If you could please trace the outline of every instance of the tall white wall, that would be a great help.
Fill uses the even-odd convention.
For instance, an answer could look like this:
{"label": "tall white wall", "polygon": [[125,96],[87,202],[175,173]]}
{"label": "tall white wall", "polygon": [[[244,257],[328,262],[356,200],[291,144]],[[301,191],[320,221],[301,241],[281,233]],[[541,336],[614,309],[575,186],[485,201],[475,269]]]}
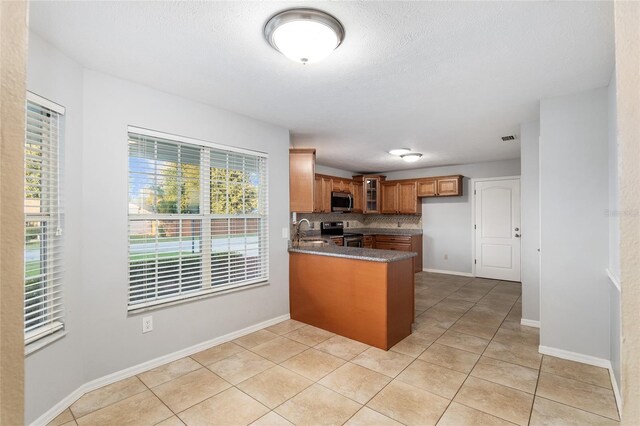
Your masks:
{"label": "tall white wall", "polygon": [[605,272],[608,264],[608,219],[605,213],[608,207],[608,130],[607,87],[572,95],[541,100],[540,109],[540,149],[541,285],[541,330],[540,343],[542,347],[554,348],[599,358],[609,359],[609,283]]}
{"label": "tall white wall", "polygon": [[[282,228],[288,227],[288,190],[288,161],[289,133],[285,129],[99,73],[82,69],[33,34],[30,41],[29,89],[67,107],[65,146],[68,156],[66,161],[68,178],[65,199],[67,214],[67,273],[64,281],[67,335],[27,358],[27,423],[32,421],[83,383],[123,369],[288,313],[288,264],[287,241],[281,238]],[[141,314],[127,314],[127,125],[137,126],[243,148],[260,150],[269,154],[270,264],[270,285],[151,310],[143,315],[153,315],[154,332],[141,335]]]}
{"label": "tall white wall", "polygon": [[539,224],[539,146],[540,126],[539,121],[521,124],[520,132],[521,148],[521,219],[522,231],[521,270],[522,292],[522,319],[534,321],[539,321],[540,315],[540,301],[539,252],[540,242],[539,233],[540,229]]}
{"label": "tall white wall", "polygon": [[[427,269],[465,273],[471,273],[473,260],[472,247],[473,228],[470,189],[469,183],[471,178],[482,178],[520,175],[520,159],[499,161],[408,170],[385,173],[388,179],[402,179],[406,178],[440,176],[458,174],[465,176],[463,184],[463,196],[443,198],[422,198],[423,248],[423,266]],[[446,254],[449,259],[444,259]]]}

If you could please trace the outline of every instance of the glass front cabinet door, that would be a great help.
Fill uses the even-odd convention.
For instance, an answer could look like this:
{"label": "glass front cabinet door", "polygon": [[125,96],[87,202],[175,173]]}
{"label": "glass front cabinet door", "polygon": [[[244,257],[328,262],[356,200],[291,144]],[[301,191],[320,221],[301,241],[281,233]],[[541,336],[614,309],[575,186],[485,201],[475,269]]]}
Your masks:
{"label": "glass front cabinet door", "polygon": [[364,187],[365,191],[364,194],[365,200],[364,213],[379,213],[379,182],[379,178],[364,178]]}

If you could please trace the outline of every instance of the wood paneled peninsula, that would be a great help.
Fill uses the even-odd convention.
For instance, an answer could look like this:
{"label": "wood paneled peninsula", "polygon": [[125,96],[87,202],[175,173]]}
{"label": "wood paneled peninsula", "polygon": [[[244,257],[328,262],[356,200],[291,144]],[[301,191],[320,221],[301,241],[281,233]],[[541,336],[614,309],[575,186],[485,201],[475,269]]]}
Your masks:
{"label": "wood paneled peninsula", "polygon": [[290,306],[291,318],[382,349],[387,350],[412,333],[411,326],[414,320],[414,276],[413,267],[415,252],[370,249],[330,245],[322,247],[306,247],[290,248]]}

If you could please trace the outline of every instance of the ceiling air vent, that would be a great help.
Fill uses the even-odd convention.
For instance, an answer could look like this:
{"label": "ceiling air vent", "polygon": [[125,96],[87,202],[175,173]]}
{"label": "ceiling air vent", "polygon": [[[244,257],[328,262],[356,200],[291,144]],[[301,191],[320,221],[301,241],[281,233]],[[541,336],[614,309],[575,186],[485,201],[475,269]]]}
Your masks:
{"label": "ceiling air vent", "polygon": [[507,142],[514,141],[517,139],[515,135],[509,135],[505,136],[502,136],[501,138],[503,142]]}

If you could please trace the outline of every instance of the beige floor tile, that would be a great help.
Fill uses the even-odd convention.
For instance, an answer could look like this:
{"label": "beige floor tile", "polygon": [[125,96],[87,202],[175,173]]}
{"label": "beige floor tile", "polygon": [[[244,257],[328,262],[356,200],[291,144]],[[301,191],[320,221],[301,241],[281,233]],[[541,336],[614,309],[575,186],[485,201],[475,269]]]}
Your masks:
{"label": "beige floor tile", "polygon": [[308,325],[297,329],[289,333],[284,336],[290,339],[309,346],[314,346],[321,343],[326,340],[334,336],[335,334],[330,332],[313,326]]}
{"label": "beige floor tile", "polygon": [[183,422],[176,416],[175,415],[161,422],[156,424],[155,426],[185,426]]}
{"label": "beige floor tile", "polygon": [[590,425],[595,426],[616,426],[620,424],[619,422],[566,405],[542,398],[537,396],[534,403],[530,421],[530,426],[586,426]]}
{"label": "beige floor tile", "polygon": [[232,342],[227,342],[222,344],[221,344],[192,355],[191,354],[191,359],[192,358],[201,364],[207,366],[216,362],[220,360],[245,350],[244,348]]}
{"label": "beige floor tile", "polygon": [[414,357],[418,356],[432,344],[442,333],[429,332],[425,330],[425,332],[418,331],[414,332],[410,335],[392,347],[390,350]]}
{"label": "beige floor tile", "polygon": [[314,384],[274,410],[279,414],[291,422],[297,425],[341,425],[356,413],[361,407],[361,405],[322,386]]}
{"label": "beige floor tile", "polygon": [[514,424],[512,423],[483,412],[463,405],[455,402],[452,402],[443,415],[438,423],[438,426],[472,426],[470,425],[479,426],[509,426]]}
{"label": "beige floor tile", "polygon": [[235,385],[274,366],[274,363],[250,351],[243,351],[208,366],[209,369],[225,380]]}
{"label": "beige floor tile", "polygon": [[483,354],[482,353],[489,343],[489,340],[478,337],[452,331],[446,331],[436,342],[436,343],[479,354]]}
{"label": "beige floor tile", "polygon": [[538,370],[482,356],[471,373],[472,376],[484,379],[496,383],[511,387],[531,394],[535,393],[538,376]]}
{"label": "beige floor tile", "polygon": [[438,420],[449,404],[449,400],[426,391],[396,380],[394,380],[372,399],[366,406],[404,424],[409,425],[419,425],[423,426],[436,424]]}
{"label": "beige floor tile", "polygon": [[252,351],[265,358],[266,358],[275,363],[280,363],[308,349],[308,346],[283,337],[279,337],[277,338],[255,347],[251,349]]}
{"label": "beige floor tile", "polygon": [[233,342],[247,349],[250,349],[254,347],[270,341],[278,337],[278,335],[272,332],[265,329],[262,329],[236,339]]}
{"label": "beige floor tile", "polygon": [[64,425],[67,423],[71,422],[75,423],[74,418],[69,408],[65,410],[50,422],[46,425],[49,426],[59,426]]}
{"label": "beige floor tile", "polygon": [[347,363],[318,382],[326,387],[360,403],[364,404],[368,401],[378,392],[392,380],[389,377],[353,363]]}
{"label": "beige floor tile", "polygon": [[273,411],[271,411],[257,420],[250,425],[253,426],[295,426],[283,417]]}
{"label": "beige floor tile", "polygon": [[512,343],[508,343],[498,342],[494,340],[488,346],[483,355],[492,358],[497,359],[535,369],[539,369],[542,357],[538,352],[536,347]]}
{"label": "beige floor tile", "polygon": [[230,387],[230,384],[222,379],[218,376],[205,368],[197,370],[153,388],[153,392],[175,413],[182,411]]}
{"label": "beige floor tile", "polygon": [[131,377],[103,387],[88,393],[84,395],[69,407],[76,419],[92,412],[147,390],[147,387],[136,377]]}
{"label": "beige floor tile", "polygon": [[463,314],[461,313],[451,312],[445,311],[438,309],[438,305],[429,309],[416,318],[416,320],[419,324],[426,323],[432,326],[435,326],[447,329],[455,323]]}
{"label": "beige floor tile", "polygon": [[105,425],[132,426],[153,425],[174,415],[151,391],[147,390],[142,392],[84,416],[77,419],[77,423],[81,426],[90,426],[94,425],[99,426]]}
{"label": "beige floor tile", "polygon": [[77,422],[74,420],[72,420],[68,422],[61,425],[62,426],[77,426]]}
{"label": "beige floor tile", "polygon": [[417,359],[398,376],[397,380],[428,391],[448,399],[452,399],[465,380],[467,375],[463,373],[433,364]]}
{"label": "beige floor tile", "polygon": [[537,348],[539,345],[539,337],[538,333],[526,332],[515,330],[511,328],[505,327],[501,327],[496,334],[494,338],[495,341],[506,343],[513,343],[517,344],[533,346]]}
{"label": "beige floor tile", "polygon": [[545,355],[542,361],[541,370],[549,373],[603,387],[612,389],[610,376],[607,369],[567,360]]}
{"label": "beige floor tile", "polygon": [[345,426],[402,426],[402,424],[371,409],[367,407],[362,407],[358,412],[345,423]]}
{"label": "beige floor tile", "polygon": [[315,348],[345,360],[350,360],[352,359],[369,348],[370,346],[365,344],[342,336],[337,335],[315,346]]}
{"label": "beige floor tile", "polygon": [[290,319],[281,322],[272,326],[265,328],[269,331],[279,335],[283,335],[305,326],[307,324],[294,320]]}
{"label": "beige floor tile", "polygon": [[434,343],[422,354],[417,358],[424,361],[461,372],[468,373],[472,370],[480,355],[450,347]]}
{"label": "beige floor tile", "polygon": [[619,420],[615,399],[612,390],[571,379],[544,372],[541,372],[536,393],[536,395],[577,408],[607,417],[614,420]]}
{"label": "beige floor tile", "polygon": [[179,417],[188,425],[203,425],[207,424],[230,425],[247,425],[261,417],[269,411],[266,407],[236,388],[232,387],[190,408],[179,414]]}
{"label": "beige floor tile", "polygon": [[311,348],[289,359],[280,365],[291,370],[313,381],[317,381],[324,377],[345,363],[347,361],[316,349]]}
{"label": "beige floor tile", "polygon": [[238,388],[268,407],[272,409],[276,407],[306,388],[312,384],[313,382],[295,373],[280,366],[275,366],[237,385]]}
{"label": "beige floor tile", "polygon": [[521,425],[527,425],[533,401],[533,395],[504,386],[470,376],[466,381],[456,396],[454,401],[511,422]]}
{"label": "beige floor tile", "polygon": [[486,339],[492,339],[498,329],[497,327],[479,324],[463,322],[458,322],[451,326],[449,330]]}
{"label": "beige floor tile", "polygon": [[138,378],[149,388],[154,387],[171,380],[198,369],[202,367],[199,363],[188,357],[185,357],[145,372],[138,375]]}
{"label": "beige floor tile", "polygon": [[391,351],[386,351],[372,347],[359,355],[350,362],[354,363],[391,377],[395,377],[412,362],[414,358],[403,354]]}

